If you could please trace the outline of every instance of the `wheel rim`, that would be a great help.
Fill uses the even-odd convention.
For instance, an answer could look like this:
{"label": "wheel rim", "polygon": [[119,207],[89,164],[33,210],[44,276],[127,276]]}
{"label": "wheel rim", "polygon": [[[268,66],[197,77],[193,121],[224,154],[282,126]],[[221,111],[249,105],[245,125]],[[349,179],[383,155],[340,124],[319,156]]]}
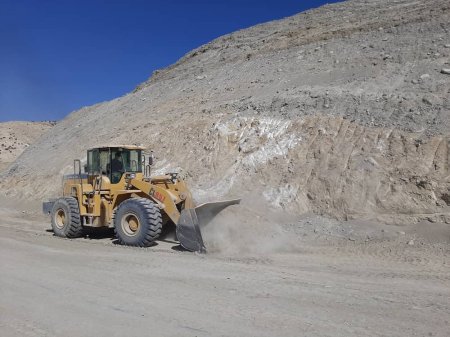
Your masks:
{"label": "wheel rim", "polygon": [[62,229],[65,225],[66,219],[66,215],[64,210],[62,209],[58,209],[55,215],[55,224],[58,229]]}
{"label": "wheel rim", "polygon": [[137,216],[133,213],[127,213],[122,217],[121,226],[124,233],[129,236],[134,236],[139,230],[140,226],[140,222]]}

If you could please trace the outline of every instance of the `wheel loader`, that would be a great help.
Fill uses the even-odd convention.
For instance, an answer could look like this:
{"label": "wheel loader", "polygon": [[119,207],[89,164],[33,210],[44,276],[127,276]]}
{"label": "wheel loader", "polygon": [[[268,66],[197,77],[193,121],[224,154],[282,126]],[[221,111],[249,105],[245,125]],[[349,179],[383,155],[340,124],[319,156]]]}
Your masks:
{"label": "wheel loader", "polygon": [[151,168],[153,164],[153,153],[145,156],[143,147],[126,145],[91,148],[87,152],[87,163],[82,174],[81,160],[74,160],[74,173],[63,177],[63,186],[62,197],[48,201],[43,203],[43,212],[51,215],[51,223],[54,234],[61,237],[74,238],[82,236],[86,227],[113,227],[119,244],[143,247],[151,246],[161,233],[162,227],[170,222],[176,225],[176,236],[182,247],[188,251],[205,252],[206,250],[201,233],[201,228],[205,226],[222,210],[228,206],[238,204],[240,199],[206,203],[195,206],[190,192],[182,176],[178,173],[169,173],[157,176],[151,176]]}

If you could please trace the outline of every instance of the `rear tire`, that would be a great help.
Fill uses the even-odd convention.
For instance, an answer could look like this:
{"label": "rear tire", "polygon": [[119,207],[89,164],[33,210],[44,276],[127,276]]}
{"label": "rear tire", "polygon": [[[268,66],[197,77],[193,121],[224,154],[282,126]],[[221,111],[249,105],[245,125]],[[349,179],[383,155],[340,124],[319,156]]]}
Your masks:
{"label": "rear tire", "polygon": [[123,245],[143,247],[148,247],[152,245],[153,241],[159,237],[162,227],[162,220],[160,210],[154,203],[147,199],[143,198],[132,198],[123,202],[118,206],[115,214],[114,225],[115,233],[119,243]]}
{"label": "rear tire", "polygon": [[51,223],[53,231],[56,236],[70,238],[75,238],[79,237],[83,235],[83,227],[81,221],[78,203],[77,199],[70,197],[65,197],[63,198],[57,199],[52,208],[51,215]]}

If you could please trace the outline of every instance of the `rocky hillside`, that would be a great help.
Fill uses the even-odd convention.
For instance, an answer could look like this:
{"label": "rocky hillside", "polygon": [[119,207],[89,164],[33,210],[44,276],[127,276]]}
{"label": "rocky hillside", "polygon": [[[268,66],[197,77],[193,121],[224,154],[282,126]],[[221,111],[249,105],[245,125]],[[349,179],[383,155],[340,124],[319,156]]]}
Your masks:
{"label": "rocky hillside", "polygon": [[8,167],[22,152],[39,138],[43,134],[56,124],[53,122],[5,122],[0,124],[0,172]]}
{"label": "rocky hillside", "polygon": [[197,199],[210,199],[251,192],[262,197],[273,205],[297,213],[312,211],[343,219],[354,218],[376,219],[400,223],[420,219],[450,222],[449,161],[448,139],[450,123],[450,5],[447,0],[356,0],[326,6],[281,20],[259,25],[221,37],[187,54],[174,65],[154,73],[150,79],[125,96],[73,112],[25,152],[1,179],[1,188],[4,193],[27,198],[45,198],[60,192],[60,175],[71,170],[73,158],[85,158],[85,148],[110,142],[143,144],[153,149],[157,156],[157,171],[184,169]]}

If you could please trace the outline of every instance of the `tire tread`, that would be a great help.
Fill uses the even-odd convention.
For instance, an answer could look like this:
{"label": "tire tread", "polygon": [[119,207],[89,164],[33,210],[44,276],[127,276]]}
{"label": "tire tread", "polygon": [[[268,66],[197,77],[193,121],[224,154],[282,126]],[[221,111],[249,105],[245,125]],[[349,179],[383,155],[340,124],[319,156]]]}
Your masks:
{"label": "tire tread", "polygon": [[81,218],[77,199],[73,197],[64,197],[57,200],[53,209],[56,210],[60,207],[66,206],[68,210],[69,223],[64,228],[60,229],[55,229],[53,226],[53,210],[52,211],[52,225],[55,235],[63,237],[71,238],[75,238],[83,236],[84,229],[81,222]]}
{"label": "tire tread", "polygon": [[[114,229],[116,237],[120,244],[142,247],[148,247],[152,245],[155,240],[159,237],[162,229],[162,219],[160,211],[154,203],[148,199],[144,198],[131,198],[123,202],[117,207],[116,216],[114,220]],[[141,223],[142,228],[146,233],[137,236],[137,240],[131,243],[124,240],[122,230],[119,230],[121,224],[120,222],[121,212],[126,213],[126,210],[134,206],[135,206],[139,209],[142,216]]]}

